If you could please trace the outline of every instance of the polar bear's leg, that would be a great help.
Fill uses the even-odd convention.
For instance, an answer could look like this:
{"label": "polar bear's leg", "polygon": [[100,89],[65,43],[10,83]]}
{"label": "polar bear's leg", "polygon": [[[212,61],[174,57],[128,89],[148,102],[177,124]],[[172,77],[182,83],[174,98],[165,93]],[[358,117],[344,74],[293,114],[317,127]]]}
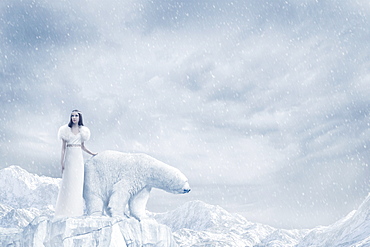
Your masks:
{"label": "polar bear's leg", "polygon": [[125,211],[125,208],[130,198],[129,189],[129,187],[127,183],[126,184],[124,180],[122,180],[117,183],[113,185],[113,190],[110,197],[107,209],[108,216],[109,215],[113,217],[116,216],[123,216]]}
{"label": "polar bear's leg", "polygon": [[[103,214],[103,200],[97,193],[97,191],[92,190],[87,184],[86,182],[84,185],[83,193],[83,197],[85,201],[86,207],[86,211],[87,215],[96,215],[98,216]],[[85,178],[85,183],[87,180],[87,178]]]}
{"label": "polar bear's leg", "polygon": [[103,213],[103,209],[104,203],[101,197],[92,193],[85,197],[86,206],[87,214],[88,215],[101,216]]}
{"label": "polar bear's leg", "polygon": [[145,212],[146,208],[147,201],[148,201],[151,189],[152,188],[147,186],[140,191],[130,199],[129,204],[130,214],[134,217],[140,221],[141,220],[147,217]]}

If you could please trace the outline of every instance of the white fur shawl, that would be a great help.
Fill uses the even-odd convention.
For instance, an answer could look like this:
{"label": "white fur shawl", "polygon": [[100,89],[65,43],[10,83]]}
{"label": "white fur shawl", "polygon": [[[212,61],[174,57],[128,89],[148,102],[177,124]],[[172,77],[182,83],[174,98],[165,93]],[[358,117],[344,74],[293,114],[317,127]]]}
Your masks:
{"label": "white fur shawl", "polygon": [[[69,141],[69,139],[72,133],[71,130],[71,128],[67,126],[69,125],[64,125],[60,127],[58,133],[58,138],[67,141]],[[87,127],[83,126],[80,126],[79,129],[81,136],[81,142],[88,141],[90,137],[90,131]]]}

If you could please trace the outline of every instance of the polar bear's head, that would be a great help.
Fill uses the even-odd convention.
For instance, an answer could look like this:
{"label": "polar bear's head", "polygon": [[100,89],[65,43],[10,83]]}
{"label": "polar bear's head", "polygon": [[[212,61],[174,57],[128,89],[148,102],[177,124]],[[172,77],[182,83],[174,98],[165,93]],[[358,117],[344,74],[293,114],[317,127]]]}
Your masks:
{"label": "polar bear's head", "polygon": [[185,175],[178,171],[179,172],[174,178],[169,181],[170,182],[168,187],[165,190],[171,193],[178,194],[182,194],[189,193],[191,190],[188,180],[185,176]]}
{"label": "polar bear's head", "polygon": [[159,181],[156,181],[156,186],[153,186],[162,189],[170,193],[177,194],[182,194],[189,193],[191,189],[188,180],[184,174],[179,170],[175,168],[170,166],[166,166],[165,169],[162,170],[161,175]]}

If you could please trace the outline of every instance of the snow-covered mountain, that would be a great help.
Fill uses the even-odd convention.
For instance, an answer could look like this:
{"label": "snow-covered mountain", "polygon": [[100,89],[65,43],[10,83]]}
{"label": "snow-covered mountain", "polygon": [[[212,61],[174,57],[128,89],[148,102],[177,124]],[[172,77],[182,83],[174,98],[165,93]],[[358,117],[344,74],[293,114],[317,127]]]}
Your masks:
{"label": "snow-covered mountain", "polygon": [[43,210],[55,204],[61,179],[52,178],[28,173],[27,171],[18,166],[11,166],[0,170],[0,204],[19,209],[22,208],[35,208]]}
{"label": "snow-covered mountain", "polygon": [[370,194],[360,206],[359,209],[350,213],[345,217],[334,224],[326,227],[318,227],[313,230],[303,239],[298,246],[301,247],[315,246],[319,247],[330,246],[370,246]]}
{"label": "snow-covered mountain", "polygon": [[174,233],[175,240],[182,246],[203,246],[206,244],[210,246],[295,246],[307,234],[308,230],[284,230],[278,229],[265,225],[250,222],[241,216],[236,214],[231,214],[222,208],[218,206],[209,205],[201,201],[193,201],[187,203],[176,209],[170,212],[162,214],[158,214],[154,216],[157,221],[170,227]]}
{"label": "snow-covered mountain", "polygon": [[145,246],[259,246],[295,246],[299,247],[310,246],[370,246],[370,194],[358,209],[352,212],[341,220],[329,226],[316,228],[309,230],[290,230],[278,229],[265,225],[251,222],[239,215],[230,213],[218,206],[210,205],[200,201],[191,201],[170,212],[164,213],[149,213],[151,219],[140,222],[132,218],[82,217],[53,220],[53,208],[59,187],[60,179],[42,177],[29,173],[16,165],[0,170],[1,179],[0,184],[0,246]]}

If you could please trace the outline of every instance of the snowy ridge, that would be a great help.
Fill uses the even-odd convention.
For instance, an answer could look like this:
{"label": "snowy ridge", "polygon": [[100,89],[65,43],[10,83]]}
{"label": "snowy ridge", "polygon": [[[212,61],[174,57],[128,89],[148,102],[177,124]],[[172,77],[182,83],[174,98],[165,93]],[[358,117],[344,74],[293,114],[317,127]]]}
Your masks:
{"label": "snowy ridge", "polygon": [[320,227],[316,228],[309,233],[298,246],[300,247],[311,246],[370,246],[370,193],[365,200],[360,206],[358,210],[352,212],[345,217],[341,220],[330,226],[324,227]]}
{"label": "snowy ridge", "polygon": [[59,188],[60,179],[51,178],[28,173],[27,171],[17,166],[11,166],[0,170],[0,177],[2,178],[0,181],[0,203],[13,208],[35,208],[43,210],[50,205],[54,205],[56,200],[57,195]]}
{"label": "snowy ridge", "polygon": [[155,215],[156,220],[170,227],[174,231],[184,228],[190,229],[196,231],[203,231],[203,230],[219,228],[220,226],[227,227],[238,224],[242,224],[248,226],[253,224],[249,222],[242,217],[237,215],[233,215],[229,213],[221,207],[207,204],[201,201],[191,201],[181,206],[174,210],[167,213],[159,214]]}
{"label": "snowy ridge", "polygon": [[0,170],[0,177],[2,178],[0,181],[0,227],[7,228],[21,228],[26,226],[37,216],[41,214],[49,215],[53,213],[54,206],[59,188],[60,179],[41,176],[29,173],[25,170],[18,166],[11,166]]}
{"label": "snowy ridge", "polygon": [[175,240],[182,246],[202,246],[209,243],[212,246],[294,246],[307,234],[307,230],[281,230],[265,225],[250,222],[241,216],[236,214],[231,214],[222,208],[218,206],[209,205],[200,201],[193,201],[187,203],[176,209],[167,213],[162,214],[158,214],[154,216],[157,221],[170,227],[174,233]]}
{"label": "snowy ridge", "polygon": [[168,213],[148,213],[153,218],[139,222],[133,218],[83,217],[53,220],[53,206],[57,195],[60,179],[47,178],[31,174],[17,166],[11,166],[0,171],[2,177],[0,191],[1,198],[0,211],[0,243],[2,247],[11,244],[15,246],[62,246],[90,246],[140,246],[144,244],[162,246],[254,246],[258,247],[275,246],[295,246],[299,247],[312,246],[370,246],[370,194],[358,209],[332,225],[323,227],[318,227],[311,230],[291,230],[277,229],[269,226],[251,222],[239,215],[230,213],[218,206],[210,205],[200,201],[191,201]]}

